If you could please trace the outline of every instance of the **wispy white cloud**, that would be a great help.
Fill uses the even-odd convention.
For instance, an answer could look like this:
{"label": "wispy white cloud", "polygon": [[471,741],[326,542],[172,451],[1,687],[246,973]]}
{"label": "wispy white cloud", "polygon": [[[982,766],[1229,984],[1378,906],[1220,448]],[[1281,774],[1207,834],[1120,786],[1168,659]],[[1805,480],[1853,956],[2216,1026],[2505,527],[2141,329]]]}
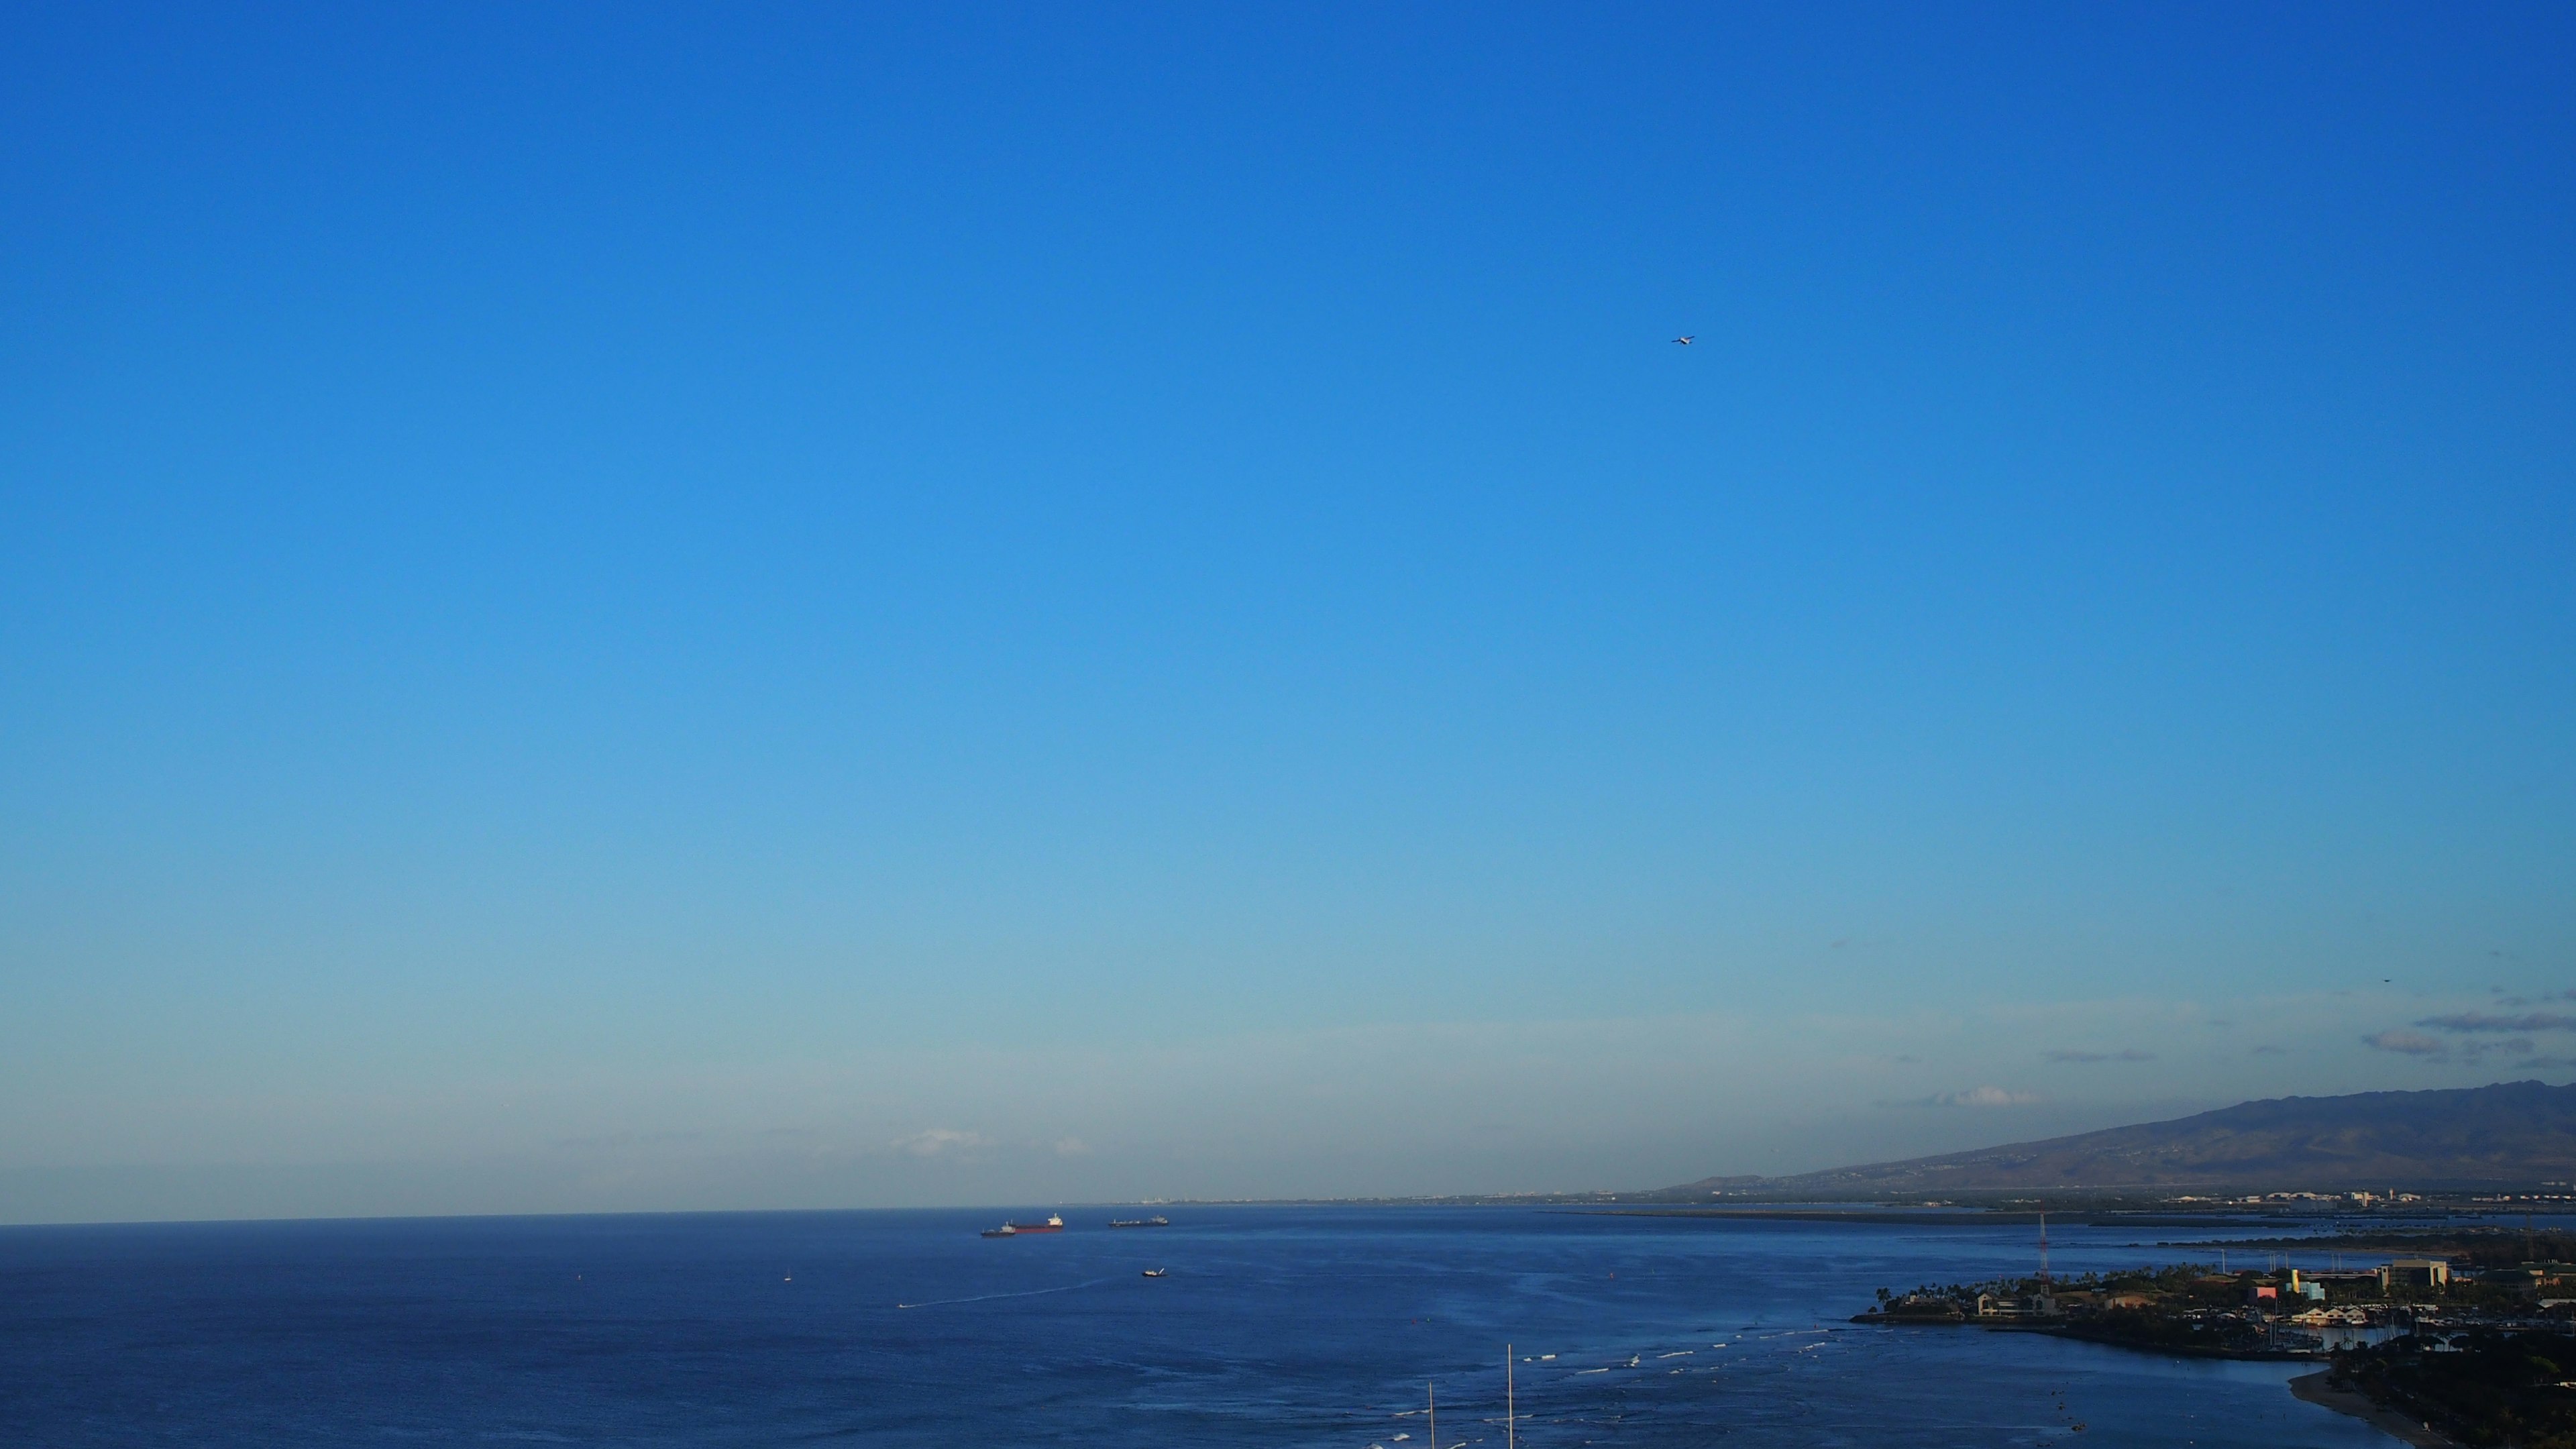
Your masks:
{"label": "wispy white cloud", "polygon": [[2534,1012],[2513,1017],[2481,1012],[2469,1012],[2428,1018],[2414,1022],[2416,1026],[2458,1033],[2482,1033],[2515,1034],[2545,1031],[2576,1031],[2576,1015],[2552,1012]]}
{"label": "wispy white cloud", "polygon": [[1987,1108],[2029,1105],[2042,1100],[2036,1093],[2007,1089],[1992,1085],[1984,1085],[1964,1090],[1939,1093],[1927,1097],[1897,1102],[1881,1102],[1882,1107]]}
{"label": "wispy white cloud", "polygon": [[2427,1058],[2448,1057],[2450,1049],[2447,1043],[2419,1032],[2399,1028],[2390,1029],[2364,1036],[2362,1040],[2365,1044],[2382,1051]]}
{"label": "wispy white cloud", "polygon": [[2529,1055],[2535,1052],[2536,1044],[2528,1038],[2514,1038],[2497,1042],[2473,1042],[2468,1044],[2467,1055],[2472,1061],[2491,1053]]}
{"label": "wispy white cloud", "polygon": [[931,1157],[987,1145],[987,1140],[977,1133],[947,1128],[932,1128],[897,1140],[890,1145],[897,1151],[919,1157]]}

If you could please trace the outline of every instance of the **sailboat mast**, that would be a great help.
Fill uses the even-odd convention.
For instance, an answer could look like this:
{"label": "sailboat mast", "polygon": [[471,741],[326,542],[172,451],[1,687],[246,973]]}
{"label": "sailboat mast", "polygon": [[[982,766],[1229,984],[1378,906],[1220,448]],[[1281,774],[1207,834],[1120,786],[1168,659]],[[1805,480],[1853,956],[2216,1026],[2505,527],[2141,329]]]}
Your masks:
{"label": "sailboat mast", "polygon": [[1438,1439],[1436,1427],[1436,1384],[1427,1380],[1426,1387],[1428,1416],[1428,1425],[1427,1432],[1431,1449],[1438,1449]]}
{"label": "sailboat mast", "polygon": [[1516,1410],[1513,1386],[1513,1362],[1512,1345],[1506,1344],[1506,1375],[1507,1409],[1506,1423],[1507,1435],[1507,1449],[1516,1449]]}

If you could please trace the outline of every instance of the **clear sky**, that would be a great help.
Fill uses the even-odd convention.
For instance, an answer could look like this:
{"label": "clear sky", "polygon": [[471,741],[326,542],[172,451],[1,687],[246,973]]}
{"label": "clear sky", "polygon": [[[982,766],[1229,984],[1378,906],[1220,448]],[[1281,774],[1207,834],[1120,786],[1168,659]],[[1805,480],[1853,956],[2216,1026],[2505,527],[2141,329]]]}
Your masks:
{"label": "clear sky", "polygon": [[601,6],[8,7],[0,47],[0,1219],[953,1202],[1643,1186],[1957,1148],[2279,1095],[2576,1075],[2576,920],[2576,18],[2567,7]]}

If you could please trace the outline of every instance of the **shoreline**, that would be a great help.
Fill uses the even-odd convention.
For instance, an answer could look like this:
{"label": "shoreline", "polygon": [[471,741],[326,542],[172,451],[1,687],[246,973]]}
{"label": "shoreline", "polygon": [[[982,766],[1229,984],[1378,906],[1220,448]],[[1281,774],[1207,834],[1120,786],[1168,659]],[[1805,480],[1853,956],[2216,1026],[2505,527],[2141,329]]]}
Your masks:
{"label": "shoreline", "polygon": [[[2297,1400],[2364,1422],[2390,1437],[2421,1449],[2462,1449],[2458,1442],[2403,1412],[2377,1402],[2359,1391],[2333,1387],[2329,1367],[2290,1377],[2284,1385]],[[2275,1350],[2194,1349],[2067,1333],[2060,1325],[1981,1323],[1974,1320],[1908,1320],[1872,1314],[1856,1316],[1850,1322],[1888,1327],[1920,1327],[1971,1328],[1992,1333],[2027,1333],[2180,1359],[2194,1358],[2242,1361],[2319,1361],[2315,1355]]]}
{"label": "shoreline", "polygon": [[2377,1403],[2357,1391],[2335,1388],[2330,1385],[2330,1371],[2322,1370],[2288,1379],[2287,1388],[2299,1400],[2367,1422],[2386,1434],[2421,1449],[2455,1449],[2455,1442],[2417,1420]]}
{"label": "shoreline", "polygon": [[1851,1324],[1889,1328],[1936,1328],[1970,1330],[1989,1333],[2039,1335],[2174,1358],[2261,1362],[2326,1362],[2325,1357],[2317,1352],[2275,1348],[2245,1349],[2140,1341],[2119,1337],[2071,1331],[2067,1324],[2056,1322],[1985,1321],[1976,1318],[1908,1317],[1899,1315],[1861,1314],[1847,1319]]}

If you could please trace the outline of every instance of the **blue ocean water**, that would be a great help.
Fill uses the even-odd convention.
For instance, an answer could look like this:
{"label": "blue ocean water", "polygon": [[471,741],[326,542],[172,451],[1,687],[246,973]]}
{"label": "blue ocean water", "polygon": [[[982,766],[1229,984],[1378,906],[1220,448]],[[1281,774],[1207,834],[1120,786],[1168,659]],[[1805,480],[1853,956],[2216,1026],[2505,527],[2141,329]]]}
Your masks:
{"label": "blue ocean water", "polygon": [[[2392,1440],[2286,1393],[2290,1364],[2189,1362],[2026,1335],[1846,1325],[1877,1288],[1974,1279],[2035,1267],[2029,1229],[1598,1217],[1519,1208],[1170,1208],[1171,1228],[1109,1231],[1110,1210],[1073,1211],[1063,1235],[981,1240],[991,1213],[881,1212],[405,1220],[0,1229],[0,1441],[13,1446],[530,1444],[698,1446],[1042,1444],[1431,1449],[1419,1407],[1437,1382],[1441,1449],[1502,1445],[1505,1343],[1514,1345],[1518,1442],[1540,1449],[1685,1445],[2384,1446]],[[2128,1232],[2065,1226],[2052,1233],[2062,1271],[2174,1259]]]}

